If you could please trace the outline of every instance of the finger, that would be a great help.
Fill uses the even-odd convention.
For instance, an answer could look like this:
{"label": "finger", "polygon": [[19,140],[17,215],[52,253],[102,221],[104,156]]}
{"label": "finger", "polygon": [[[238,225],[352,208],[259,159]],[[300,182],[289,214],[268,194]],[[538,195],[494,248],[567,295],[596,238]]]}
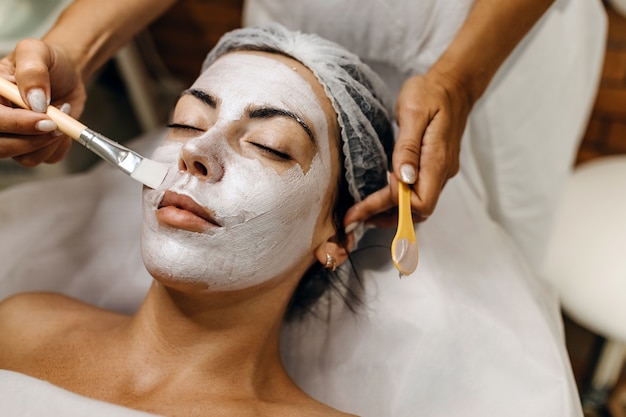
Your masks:
{"label": "finger", "polygon": [[[365,220],[365,224],[383,228],[393,228],[397,227],[398,223],[398,211],[394,206],[393,208],[371,216]],[[428,218],[428,216],[421,215],[421,213],[412,213],[412,219],[413,223],[418,223],[426,221]]]}
{"label": "finger", "polygon": [[[449,160],[445,144],[444,139],[440,138],[431,141],[431,138],[427,138],[426,142],[439,144],[425,147],[421,156],[420,167],[417,181],[413,186],[414,192],[411,196],[411,203],[413,211],[422,216],[428,217],[432,214],[436,206],[439,196],[444,185],[449,176]],[[427,131],[427,135],[431,134]]]}
{"label": "finger", "polygon": [[50,158],[57,150],[59,143],[56,143],[60,140],[58,137],[53,139],[53,141],[33,151],[14,156],[13,155],[13,159],[18,163],[26,167],[31,168],[36,166]]}
{"label": "finger", "polygon": [[50,80],[49,76],[50,56],[50,52],[47,46],[43,42],[33,39],[26,39],[21,41],[17,44],[14,52],[15,70],[15,78],[23,100],[29,105],[32,110],[41,113],[45,112],[47,107],[50,103]]}
{"label": "finger", "polygon": [[44,114],[35,113],[29,110],[0,106],[0,136],[4,133],[11,135],[40,135],[51,132],[57,128],[56,124]]}
{"label": "finger", "polygon": [[417,173],[420,168],[419,165],[421,153],[422,138],[426,129],[429,118],[420,112],[419,108],[411,106],[399,106],[396,112],[396,116],[399,128],[398,135],[393,153],[393,169],[397,177],[407,184],[413,184],[417,179]]}
{"label": "finger", "polygon": [[59,138],[59,143],[55,150],[49,157],[44,160],[44,162],[49,163],[56,163],[62,160],[68,152],[71,146],[72,142],[71,138],[67,137],[68,136],[64,136]]}
{"label": "finger", "polygon": [[0,60],[0,76],[14,83],[15,83],[14,70],[14,65],[12,53]]}
{"label": "finger", "polygon": [[428,220],[429,216],[425,215],[420,214],[422,213],[417,213],[413,212],[412,219],[413,223],[420,223],[425,221]]}
{"label": "finger", "polygon": [[355,223],[364,222],[376,215],[386,211],[394,207],[395,204],[392,198],[391,190],[390,186],[387,186],[371,194],[362,201],[354,205],[349,209],[344,218],[344,225],[347,227]]}
{"label": "finger", "polygon": [[[391,173],[388,177],[391,196],[395,205],[398,205],[399,181],[395,174]],[[387,211],[394,215],[394,216],[385,215],[383,212],[383,220],[379,221],[376,216],[371,217],[367,222],[370,224],[384,225],[385,220],[386,221],[385,217],[392,219],[397,223],[397,218],[398,210],[394,208],[394,209]],[[429,216],[416,211],[412,209],[412,219],[414,223],[422,222],[428,219]],[[411,198],[415,198],[416,194],[414,190],[412,190]]]}
{"label": "finger", "polygon": [[0,158],[13,158],[28,154],[32,152],[35,152],[53,143],[58,140],[58,137],[54,137],[50,134],[44,134],[46,135],[28,136],[10,136],[0,137]]}
{"label": "finger", "polygon": [[[71,111],[71,107],[72,108],[70,104],[66,102],[67,103],[62,104],[59,108],[60,111],[68,115],[70,115]],[[59,130],[55,130],[52,134],[54,136],[62,136],[63,134],[63,132]]]}
{"label": "finger", "polygon": [[397,227],[398,223],[398,211],[393,209],[373,216],[366,220],[366,224],[369,225],[381,228],[393,228]]}
{"label": "finger", "polygon": [[0,105],[11,108],[13,108],[18,107],[13,103],[11,102],[7,99],[1,96],[0,97]]}

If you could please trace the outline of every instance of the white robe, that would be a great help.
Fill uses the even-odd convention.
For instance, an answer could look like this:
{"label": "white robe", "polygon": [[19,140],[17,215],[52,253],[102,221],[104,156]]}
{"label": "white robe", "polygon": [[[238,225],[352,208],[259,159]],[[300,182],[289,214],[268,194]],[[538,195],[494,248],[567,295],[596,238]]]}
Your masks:
{"label": "white robe", "polygon": [[[289,372],[307,392],[328,404],[363,417],[487,417],[565,417],[582,415],[563,339],[557,296],[536,276],[554,203],[566,175],[590,110],[601,67],[606,24],[600,3],[594,0],[559,0],[507,61],[470,117],[463,143],[461,173],[447,184],[435,214],[417,228],[421,261],[414,275],[400,280],[390,261],[389,243],[394,231],[369,231],[354,258],[364,283],[364,307],[356,316],[335,303],[328,323],[310,317],[305,323],[287,326],[283,334],[283,353]],[[24,290],[56,290],[105,307],[130,312],[137,307],[151,280],[140,263],[140,186],[105,164],[89,173],[58,180],[19,186],[0,193],[0,298]],[[272,20],[339,41],[371,61],[396,91],[406,75],[425,71],[444,49],[466,16],[472,2],[456,0],[388,1],[251,0],[247,4],[247,23]],[[68,398],[67,409],[90,407],[102,413],[102,403],[57,392],[44,384],[0,371],[0,403],[11,416],[32,415],[24,397],[4,390],[14,380],[40,394],[37,401],[58,405],[58,396]],[[155,141],[150,136],[134,146],[143,151]],[[72,415],[61,411],[46,415]]]}
{"label": "white robe", "polygon": [[[581,410],[565,347],[557,295],[538,277],[555,209],[589,116],[601,72],[606,26],[604,11],[599,0],[557,0],[504,64],[470,116],[462,144],[461,173],[448,183],[433,217],[417,228],[421,262],[414,276],[399,280],[387,254],[393,231],[371,231],[357,257],[363,262],[359,270],[366,285],[367,311],[356,317],[346,310],[335,311],[328,326],[311,318],[308,331],[303,325],[285,333],[285,359],[297,381],[320,400],[363,416],[581,416]],[[470,10],[474,0],[366,1],[248,0],[244,23],[252,25],[274,20],[290,28],[320,34],[356,52],[383,76],[395,94],[408,76],[425,72],[446,48]]]}
{"label": "white robe", "polygon": [[[599,0],[557,0],[502,66],[488,89],[471,114],[462,144],[462,168],[491,217],[506,229],[525,254],[533,269],[540,270],[556,202],[572,163],[574,155],[587,123],[599,79],[604,51],[606,24],[603,6]],[[455,36],[470,10],[475,0],[366,1],[360,0],[325,1],[291,0],[248,0],[244,9],[244,24],[252,25],[276,21],[291,29],[317,33],[344,46],[357,54],[379,72],[396,96],[404,80],[411,75],[425,73],[435,62]]]}

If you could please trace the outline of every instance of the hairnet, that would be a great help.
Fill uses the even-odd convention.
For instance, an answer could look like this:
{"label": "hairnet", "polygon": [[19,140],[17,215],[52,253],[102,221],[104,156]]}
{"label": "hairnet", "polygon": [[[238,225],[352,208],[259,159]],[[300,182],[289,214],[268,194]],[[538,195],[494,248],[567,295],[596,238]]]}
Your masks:
{"label": "hairnet", "polygon": [[391,111],[389,94],[383,81],[365,64],[354,54],[335,43],[322,38],[316,35],[290,31],[276,23],[267,27],[238,29],[225,34],[205,59],[202,69],[203,71],[221,56],[229,52],[239,50],[257,50],[278,53],[292,57],[311,70],[323,87],[336,112],[341,132],[342,146],[345,159],[344,164],[350,193],[357,202],[387,184],[387,171],[389,167],[393,145],[393,135],[390,117]]}

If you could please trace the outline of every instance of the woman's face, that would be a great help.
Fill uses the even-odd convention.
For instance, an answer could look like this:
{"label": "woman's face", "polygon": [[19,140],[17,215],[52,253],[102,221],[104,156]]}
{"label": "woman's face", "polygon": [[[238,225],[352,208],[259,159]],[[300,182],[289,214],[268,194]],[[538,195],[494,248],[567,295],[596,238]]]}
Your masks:
{"label": "woman's face", "polygon": [[159,190],[144,190],[144,222],[142,244],[144,263],[155,278],[202,284],[209,290],[237,290],[260,284],[293,269],[303,273],[314,260],[313,250],[334,233],[332,222],[332,198],[339,173],[337,144],[338,132],[335,113],[321,86],[310,71],[297,61],[280,55],[255,52],[235,52],[223,56],[213,63],[180,98],[174,113],[171,129],[165,141],[154,153],[153,159],[168,163],[177,168],[172,170]]}

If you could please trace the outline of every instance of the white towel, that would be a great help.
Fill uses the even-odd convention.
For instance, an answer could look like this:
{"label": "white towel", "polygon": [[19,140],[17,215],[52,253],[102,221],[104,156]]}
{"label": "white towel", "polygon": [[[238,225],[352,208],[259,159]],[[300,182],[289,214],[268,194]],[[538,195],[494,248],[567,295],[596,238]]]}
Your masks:
{"label": "white towel", "polygon": [[1,415],[8,417],[130,417],[155,417],[154,414],[146,413],[80,396],[55,386],[47,382],[18,373],[4,370],[0,370],[0,399]]}

